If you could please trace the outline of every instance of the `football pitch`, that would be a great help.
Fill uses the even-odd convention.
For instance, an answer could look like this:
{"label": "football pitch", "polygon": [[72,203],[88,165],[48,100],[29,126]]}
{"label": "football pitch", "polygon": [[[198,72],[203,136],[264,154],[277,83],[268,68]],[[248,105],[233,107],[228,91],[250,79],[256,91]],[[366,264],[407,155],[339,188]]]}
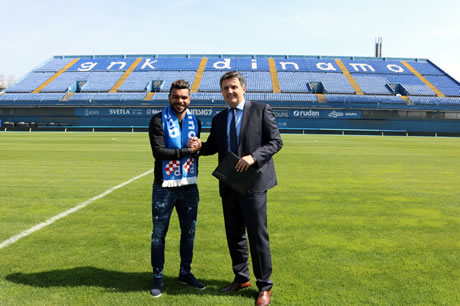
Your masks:
{"label": "football pitch", "polygon": [[[150,256],[152,167],[153,163],[147,133],[94,133],[0,132],[0,267],[0,305],[253,305],[257,294],[256,286],[228,295],[221,294],[218,290],[233,279],[216,179],[210,175],[217,162],[217,156],[200,158],[199,171],[200,200],[192,272],[208,287],[202,291],[178,284],[180,232],[176,212],[172,217],[166,241],[165,286],[163,295],[155,300],[148,292],[151,278]],[[361,304],[392,305],[435,304],[459,305],[460,298],[460,138],[317,135],[283,135],[284,147],[274,158],[279,185],[268,192],[268,223],[273,263],[273,305],[338,305]]]}

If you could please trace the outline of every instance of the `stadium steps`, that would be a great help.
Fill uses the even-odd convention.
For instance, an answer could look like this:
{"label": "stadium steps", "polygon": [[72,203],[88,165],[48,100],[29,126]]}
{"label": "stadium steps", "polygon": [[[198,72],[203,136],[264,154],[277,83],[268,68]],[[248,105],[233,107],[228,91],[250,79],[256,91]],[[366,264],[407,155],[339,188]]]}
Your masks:
{"label": "stadium steps", "polygon": [[324,94],[317,93],[316,96],[319,103],[327,103],[327,101],[324,95]]}
{"label": "stadium steps", "polygon": [[281,93],[280,85],[277,73],[276,64],[274,59],[273,58],[269,58],[268,60],[271,78],[273,90],[273,93]]}
{"label": "stadium steps", "polygon": [[124,73],[111,89],[110,88],[109,93],[116,93],[118,90],[128,77],[134,70],[137,66],[142,60],[142,58],[137,58],[134,62]]}
{"label": "stadium steps", "polygon": [[53,75],[46,81],[39,86],[34,90],[33,89],[32,93],[40,93],[41,89],[42,90],[68,69],[80,59],[78,58],[76,58],[69,63]]}
{"label": "stadium steps", "polygon": [[340,59],[335,59],[336,62],[342,71],[344,75],[348,81],[355,91],[357,95],[364,95],[364,93],[355,80],[349,72],[343,63]]}
{"label": "stadium steps", "polygon": [[410,100],[408,96],[400,96],[400,97],[404,102],[406,105],[413,105],[412,101]]}
{"label": "stadium steps", "polygon": [[425,84],[434,92],[435,92],[438,97],[445,97],[445,95],[437,88],[422,75],[414,68],[408,63],[405,61],[401,61],[402,64],[407,68],[416,76]]}
{"label": "stadium steps", "polygon": [[145,96],[143,100],[146,101],[152,101],[153,98],[155,94],[155,92],[148,92]]}
{"label": "stadium steps", "polygon": [[60,100],[64,102],[70,101],[69,100],[73,95],[75,93],[71,92],[69,92]]}
{"label": "stadium steps", "polygon": [[198,92],[202,77],[203,77],[203,73],[204,73],[208,58],[202,58],[200,64],[196,73],[195,78],[192,85],[191,92]]}

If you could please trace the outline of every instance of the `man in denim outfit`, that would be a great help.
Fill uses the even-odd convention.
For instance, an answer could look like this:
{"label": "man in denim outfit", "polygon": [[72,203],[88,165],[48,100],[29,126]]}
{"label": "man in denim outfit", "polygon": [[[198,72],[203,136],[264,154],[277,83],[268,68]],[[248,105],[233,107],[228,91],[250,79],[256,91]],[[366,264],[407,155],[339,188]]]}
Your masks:
{"label": "man in denim outfit", "polygon": [[179,282],[201,289],[205,289],[204,285],[191,274],[191,268],[199,195],[196,181],[198,167],[196,153],[200,147],[187,148],[187,140],[193,137],[200,137],[201,123],[188,109],[190,102],[190,84],[183,80],[178,80],[172,83],[168,98],[170,105],[161,112],[152,117],[149,127],[149,137],[153,155],[155,159],[155,164],[152,200],[152,209],[153,227],[151,245],[151,262],[153,269],[153,280],[150,290],[151,296],[158,297],[162,294],[165,239],[167,233],[172,212],[175,206],[178,215],[181,229],[180,248],[181,262],[179,276]]}

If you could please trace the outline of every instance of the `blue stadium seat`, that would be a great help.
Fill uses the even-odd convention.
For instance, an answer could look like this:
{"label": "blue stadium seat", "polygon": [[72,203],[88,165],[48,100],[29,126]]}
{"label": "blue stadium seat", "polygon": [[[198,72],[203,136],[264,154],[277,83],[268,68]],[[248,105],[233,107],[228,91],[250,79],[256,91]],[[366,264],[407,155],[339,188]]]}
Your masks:
{"label": "blue stadium seat", "polygon": [[243,76],[246,78],[247,84],[247,91],[258,92],[271,92],[273,89],[272,85],[271,76],[269,72],[258,72],[246,71],[242,71]]}
{"label": "blue stadium seat", "polygon": [[0,96],[0,101],[23,102],[29,102],[32,104],[36,104],[40,105],[41,103],[46,101],[57,102],[61,100],[64,96],[64,93],[43,94],[25,93],[9,93],[11,94],[6,94],[2,96]]}
{"label": "blue stadium seat", "polygon": [[39,67],[39,68],[32,70],[35,72],[56,72],[63,68],[64,67],[73,60],[75,60],[72,58],[53,58],[47,62]]}
{"label": "blue stadium seat", "polygon": [[192,91],[191,96],[192,101],[202,100],[203,101],[223,101],[223,98],[220,92],[216,93],[217,92],[199,92],[193,93]]}
{"label": "blue stadium seat", "polygon": [[70,86],[72,86],[76,81],[80,81],[84,80],[92,82],[99,82],[99,78],[92,77],[94,72],[64,72],[42,90],[42,92],[66,92]]}
{"label": "blue stadium seat", "polygon": [[[106,92],[110,90],[121,77],[123,74],[123,72],[89,72],[87,82],[81,91],[86,92]],[[79,76],[78,78],[80,81],[81,79]]]}
{"label": "blue stadium seat", "polygon": [[442,75],[444,76],[436,76],[428,75],[424,77],[444,94],[447,96],[460,96],[460,85],[454,80],[448,76]]}
{"label": "blue stadium seat", "polygon": [[360,74],[356,74],[352,76],[365,94],[372,94],[391,95],[390,91],[386,88],[386,84],[391,82],[383,75],[376,75]]}
{"label": "blue stadium seat", "polygon": [[345,76],[341,73],[312,72],[279,72],[278,75],[280,86],[282,92],[297,92],[299,93],[304,92],[308,92],[307,82],[313,82],[318,81],[322,83],[324,87],[325,93],[354,93],[354,89],[349,83]]}
{"label": "blue stadium seat", "polygon": [[29,74],[24,78],[24,79],[18,82],[7,89],[6,92],[31,92],[41,85],[43,83],[49,79],[55,73],[51,72],[33,72]]}
{"label": "blue stadium seat", "polygon": [[143,100],[145,96],[145,92],[139,93],[130,93],[124,92],[121,97],[121,100],[128,101],[136,101]]}
{"label": "blue stadium seat", "polygon": [[168,98],[169,92],[159,92],[154,95],[153,100],[168,100]]}
{"label": "blue stadium seat", "polygon": [[75,93],[70,97],[69,101],[85,101],[85,100],[89,101],[93,100],[93,97],[97,94],[93,93]]}
{"label": "blue stadium seat", "polygon": [[341,60],[348,70],[354,77],[357,74],[376,74],[378,75],[392,73],[390,74],[407,75],[413,74],[400,61],[392,60],[388,60],[379,58],[367,59],[357,58],[352,60],[348,59]]}
{"label": "blue stadium seat", "polygon": [[145,72],[139,71],[135,71],[130,74],[126,80],[120,87],[118,91],[134,92],[137,91],[145,91],[147,86],[151,80],[163,80],[164,84],[162,90],[169,92],[170,87],[172,82],[178,79],[183,79],[187,81],[192,84],[195,77],[196,71],[153,71]]}
{"label": "blue stadium seat", "polygon": [[433,96],[436,94],[418,78],[414,75],[392,75],[388,74],[384,76],[386,76],[388,80],[392,83],[400,83],[407,91],[409,96],[410,95],[424,95]]}
{"label": "blue stadium seat", "polygon": [[402,105],[406,103],[399,97],[395,96],[387,96],[381,95],[377,96],[355,95],[339,95],[325,94],[325,99],[326,97],[327,102],[332,103],[356,104],[383,104],[398,105]]}
{"label": "blue stadium seat", "polygon": [[220,92],[220,85],[219,81],[221,77],[225,72],[226,71],[204,71],[201,81],[199,89],[201,91],[209,91]]}
{"label": "blue stadium seat", "polygon": [[414,104],[415,105],[460,105],[460,98],[456,97],[433,97],[413,96],[409,97]]}
{"label": "blue stadium seat", "polygon": [[407,61],[412,67],[418,71],[418,72],[426,77],[428,75],[437,75],[441,76],[445,74],[438,68],[432,64],[426,61]]}

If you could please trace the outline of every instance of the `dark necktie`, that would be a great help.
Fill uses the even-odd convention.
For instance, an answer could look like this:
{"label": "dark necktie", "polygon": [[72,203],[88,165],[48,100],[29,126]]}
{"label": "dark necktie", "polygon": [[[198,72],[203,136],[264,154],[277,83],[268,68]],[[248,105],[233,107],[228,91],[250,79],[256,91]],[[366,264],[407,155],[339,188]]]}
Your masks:
{"label": "dark necktie", "polygon": [[234,108],[232,108],[232,119],[230,125],[230,150],[237,155],[238,155],[237,133],[236,128],[236,109]]}

